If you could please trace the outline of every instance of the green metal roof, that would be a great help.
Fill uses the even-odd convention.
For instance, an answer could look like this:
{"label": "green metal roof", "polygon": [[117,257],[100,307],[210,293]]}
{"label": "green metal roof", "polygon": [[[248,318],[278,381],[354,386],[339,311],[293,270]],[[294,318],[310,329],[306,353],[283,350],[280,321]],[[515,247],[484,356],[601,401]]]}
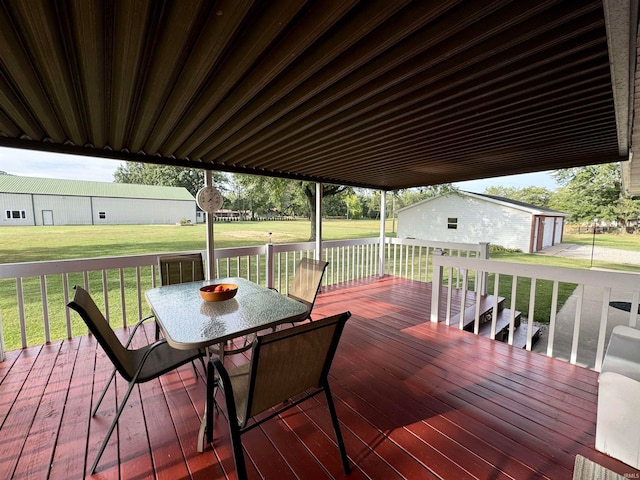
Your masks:
{"label": "green metal roof", "polygon": [[194,197],[183,187],[171,187],[89,181],[28,177],[0,174],[0,193],[28,194],[51,195],[80,196],[154,199],[194,201]]}

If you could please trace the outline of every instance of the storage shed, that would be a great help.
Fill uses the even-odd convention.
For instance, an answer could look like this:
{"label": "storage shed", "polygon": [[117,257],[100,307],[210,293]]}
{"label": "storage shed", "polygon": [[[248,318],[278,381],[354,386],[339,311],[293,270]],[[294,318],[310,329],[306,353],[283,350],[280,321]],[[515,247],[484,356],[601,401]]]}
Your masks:
{"label": "storage shed", "polygon": [[527,253],[533,253],[562,242],[563,229],[565,219],[569,214],[500,197],[468,192],[457,192],[424,200],[398,210],[398,237],[436,241],[473,243],[486,242]]}
{"label": "storage shed", "polygon": [[184,220],[195,224],[196,218],[195,198],[184,187],[170,187],[101,182],[28,177],[0,174],[0,226],[33,225],[151,224],[174,224]]}

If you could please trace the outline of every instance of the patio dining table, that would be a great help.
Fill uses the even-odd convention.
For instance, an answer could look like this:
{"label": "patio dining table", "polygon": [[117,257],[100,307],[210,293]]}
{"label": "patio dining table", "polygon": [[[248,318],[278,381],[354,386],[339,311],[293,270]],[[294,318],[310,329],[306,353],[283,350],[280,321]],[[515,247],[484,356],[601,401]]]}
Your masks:
{"label": "patio dining table", "polygon": [[[224,346],[226,342],[289,322],[301,321],[308,316],[308,305],[242,278],[230,277],[206,281],[201,281],[162,286],[148,290],[145,294],[148,303],[169,345],[177,349],[196,349],[219,345],[218,350],[220,356],[224,353]],[[204,301],[199,294],[200,287],[214,283],[233,283],[238,285],[237,295],[225,301],[213,302]],[[204,415],[198,438],[198,451],[203,451],[204,427]]]}

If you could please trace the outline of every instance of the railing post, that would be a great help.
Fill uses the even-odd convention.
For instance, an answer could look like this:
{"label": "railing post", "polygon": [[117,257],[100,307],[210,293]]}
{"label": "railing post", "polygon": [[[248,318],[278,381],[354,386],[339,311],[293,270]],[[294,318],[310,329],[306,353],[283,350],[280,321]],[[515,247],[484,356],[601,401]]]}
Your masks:
{"label": "railing post", "polygon": [[440,265],[436,257],[432,257],[432,276],[431,309],[431,314],[430,318],[431,322],[438,322],[439,314],[439,301],[442,287],[443,267],[444,266]]}
{"label": "railing post", "polygon": [[[490,255],[490,244],[487,242],[479,242],[480,247],[479,258],[486,260],[488,260]],[[482,277],[481,275],[480,282],[481,282],[479,292],[483,295],[487,295],[488,291],[488,282],[489,276],[488,272],[483,272]]]}
{"label": "railing post", "polygon": [[274,263],[275,263],[274,259],[275,255],[274,254],[274,245],[270,242],[266,244],[266,266],[265,264],[266,272],[266,282],[267,288],[274,288],[274,275],[275,267]]}

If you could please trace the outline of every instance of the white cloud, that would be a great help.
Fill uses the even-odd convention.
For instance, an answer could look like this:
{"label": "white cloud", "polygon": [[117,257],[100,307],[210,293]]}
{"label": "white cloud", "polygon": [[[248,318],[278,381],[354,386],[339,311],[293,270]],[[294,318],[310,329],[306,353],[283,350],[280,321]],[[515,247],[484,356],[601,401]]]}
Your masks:
{"label": "white cloud", "polygon": [[125,163],[119,160],[114,160],[91,157],[61,154],[0,147],[0,170],[15,175],[48,178],[55,178],[112,182],[114,173],[118,165]]}

